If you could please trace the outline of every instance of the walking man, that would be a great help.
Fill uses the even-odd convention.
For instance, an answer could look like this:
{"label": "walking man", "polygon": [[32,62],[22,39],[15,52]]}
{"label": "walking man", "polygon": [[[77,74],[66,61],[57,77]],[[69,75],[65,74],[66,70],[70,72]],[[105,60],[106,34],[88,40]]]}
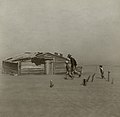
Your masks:
{"label": "walking man", "polygon": [[71,74],[74,75],[75,73],[79,75],[80,78],[81,74],[76,70],[77,64],[76,60],[71,56],[73,55],[68,54],[68,58],[70,59],[71,65]]}

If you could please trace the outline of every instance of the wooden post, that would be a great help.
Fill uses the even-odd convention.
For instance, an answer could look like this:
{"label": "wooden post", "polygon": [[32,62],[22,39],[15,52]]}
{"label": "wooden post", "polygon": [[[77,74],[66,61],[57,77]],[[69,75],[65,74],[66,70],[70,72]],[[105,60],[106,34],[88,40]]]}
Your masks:
{"label": "wooden post", "polygon": [[55,74],[55,58],[53,58],[53,74]]}
{"label": "wooden post", "polygon": [[50,62],[51,61],[47,60],[45,62],[46,68],[45,66],[46,70],[46,74],[48,75],[50,71]]}
{"label": "wooden post", "polygon": [[95,72],[92,76],[92,78],[91,82],[93,82],[95,76]]}
{"label": "wooden post", "polygon": [[50,80],[50,87],[51,89],[54,85],[52,80]]}
{"label": "wooden post", "polygon": [[51,75],[55,74],[53,72],[53,59],[51,62]]}
{"label": "wooden post", "polygon": [[86,86],[86,79],[84,77],[83,82],[83,86]]}
{"label": "wooden post", "polygon": [[2,62],[2,73],[4,74],[5,73],[4,62],[3,60]]}
{"label": "wooden post", "polygon": [[46,74],[46,64],[44,62],[44,74]]}
{"label": "wooden post", "polygon": [[110,79],[110,71],[108,71],[108,83]]}
{"label": "wooden post", "polygon": [[91,76],[89,75],[86,81],[87,82],[88,82]]}
{"label": "wooden post", "polygon": [[21,61],[19,61],[18,64],[18,75],[21,75]]}

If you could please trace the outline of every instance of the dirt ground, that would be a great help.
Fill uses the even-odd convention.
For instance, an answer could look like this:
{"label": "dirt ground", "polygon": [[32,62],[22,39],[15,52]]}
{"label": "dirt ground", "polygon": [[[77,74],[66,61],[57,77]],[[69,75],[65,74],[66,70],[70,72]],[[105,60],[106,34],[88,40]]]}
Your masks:
{"label": "dirt ground", "polygon": [[[82,86],[83,78],[89,77],[87,76],[92,74],[87,73],[82,76],[81,78],[75,77],[74,80],[69,79],[67,80],[64,79],[65,75],[32,75],[16,76],[4,75],[0,75],[0,117],[120,117],[120,72],[114,72],[116,73],[111,73],[111,76],[114,80],[113,84],[111,84],[111,78],[109,82],[104,79],[100,79],[98,74],[97,73],[93,82],[89,81],[86,86]],[[54,83],[54,87],[52,88],[49,87],[51,79]],[[107,78],[107,73],[106,76]]]}

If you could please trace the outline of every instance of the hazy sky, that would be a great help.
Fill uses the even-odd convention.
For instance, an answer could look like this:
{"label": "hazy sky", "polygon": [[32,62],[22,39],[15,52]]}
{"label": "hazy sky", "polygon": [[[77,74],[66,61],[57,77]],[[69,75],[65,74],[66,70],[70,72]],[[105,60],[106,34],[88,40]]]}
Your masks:
{"label": "hazy sky", "polygon": [[109,63],[116,64],[120,64],[120,51],[119,53],[120,47],[120,0],[0,0],[0,53],[1,59],[12,56],[18,54],[24,53],[26,51],[32,51],[55,52],[62,52],[65,56],[70,53],[77,59],[80,64],[111,64]]}

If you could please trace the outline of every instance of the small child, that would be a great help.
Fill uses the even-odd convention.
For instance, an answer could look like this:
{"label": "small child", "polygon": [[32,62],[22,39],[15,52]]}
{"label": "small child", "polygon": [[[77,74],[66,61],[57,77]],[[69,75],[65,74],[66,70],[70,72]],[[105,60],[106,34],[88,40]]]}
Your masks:
{"label": "small child", "polygon": [[101,75],[102,80],[104,77],[104,73],[103,66],[101,65],[99,65],[99,66],[100,71]]}
{"label": "small child", "polygon": [[70,71],[69,61],[67,61],[65,62],[66,66],[66,80],[68,75],[70,77],[73,79],[72,75],[70,74],[71,70]]}
{"label": "small child", "polygon": [[83,67],[81,65],[80,70],[80,74],[79,76],[80,78],[83,73]]}

